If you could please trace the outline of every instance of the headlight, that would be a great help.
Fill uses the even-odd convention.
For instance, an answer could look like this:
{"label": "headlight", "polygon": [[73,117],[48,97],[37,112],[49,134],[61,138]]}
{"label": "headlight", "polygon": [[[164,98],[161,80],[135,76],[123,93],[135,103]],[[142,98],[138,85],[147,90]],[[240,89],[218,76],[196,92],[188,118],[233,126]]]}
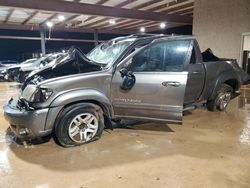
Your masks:
{"label": "headlight", "polygon": [[35,94],[34,92],[34,102],[44,102],[49,99],[50,95],[51,96],[53,92],[51,89],[47,88],[39,88]]}
{"label": "headlight", "polygon": [[23,91],[21,95],[22,95],[22,98],[29,102],[44,102],[51,96],[53,92],[52,90],[48,88],[38,87],[35,85],[27,85],[25,89]]}

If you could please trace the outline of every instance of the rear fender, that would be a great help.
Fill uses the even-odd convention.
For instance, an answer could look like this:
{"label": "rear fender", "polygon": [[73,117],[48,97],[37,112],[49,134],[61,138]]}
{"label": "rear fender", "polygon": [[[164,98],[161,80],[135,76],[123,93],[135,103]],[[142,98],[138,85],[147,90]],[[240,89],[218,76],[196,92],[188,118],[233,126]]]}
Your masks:
{"label": "rear fender", "polygon": [[236,82],[236,86],[232,89],[234,89],[234,92],[238,90],[240,87],[240,80],[238,76],[235,72],[230,71],[226,71],[228,72],[225,72],[221,74],[220,75],[217,79],[215,83],[215,87],[213,89],[211,94],[209,98],[209,100],[213,99],[216,95],[218,90],[219,90],[222,84],[230,80],[235,80]]}

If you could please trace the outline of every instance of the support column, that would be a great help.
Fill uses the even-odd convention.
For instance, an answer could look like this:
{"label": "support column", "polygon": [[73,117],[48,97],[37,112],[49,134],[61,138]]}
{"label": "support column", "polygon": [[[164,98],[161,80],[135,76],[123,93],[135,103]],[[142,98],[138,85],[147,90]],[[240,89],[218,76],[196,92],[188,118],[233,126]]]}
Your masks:
{"label": "support column", "polygon": [[41,43],[41,47],[42,55],[45,56],[46,54],[45,40],[45,31],[44,30],[40,30]]}
{"label": "support column", "polygon": [[98,30],[96,28],[94,31],[94,36],[95,46],[99,45],[98,44]]}

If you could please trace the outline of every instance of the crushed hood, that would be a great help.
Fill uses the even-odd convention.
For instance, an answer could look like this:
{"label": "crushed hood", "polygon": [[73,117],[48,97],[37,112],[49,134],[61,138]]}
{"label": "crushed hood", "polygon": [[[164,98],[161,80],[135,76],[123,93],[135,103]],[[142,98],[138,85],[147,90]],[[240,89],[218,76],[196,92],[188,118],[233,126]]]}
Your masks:
{"label": "crushed hood", "polygon": [[58,77],[70,75],[84,73],[98,71],[102,70],[102,67],[98,64],[94,62],[87,58],[85,54],[82,53],[80,49],[76,48],[71,48],[68,52],[56,59],[52,62],[46,66],[41,69],[31,72],[29,76],[27,78],[24,84],[25,85],[34,79],[38,77],[42,78],[42,80]]}

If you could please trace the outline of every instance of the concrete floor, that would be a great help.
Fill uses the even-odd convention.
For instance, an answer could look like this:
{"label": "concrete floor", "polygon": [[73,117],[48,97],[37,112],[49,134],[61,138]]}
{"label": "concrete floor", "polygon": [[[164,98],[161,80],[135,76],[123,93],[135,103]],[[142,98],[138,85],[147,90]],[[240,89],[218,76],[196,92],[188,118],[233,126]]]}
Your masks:
{"label": "concrete floor", "polygon": [[[198,109],[185,115],[183,126],[175,125],[167,125],[163,123],[146,123],[130,127],[130,129],[117,129],[104,133],[101,139],[95,142],[78,147],[65,149],[55,144],[53,140],[43,144],[25,146],[14,143],[10,137],[4,135],[9,123],[4,120],[2,107],[0,111],[0,187],[22,187],[49,188],[53,187],[88,188],[124,187],[128,188],[143,187],[171,188],[194,187],[199,188],[203,187],[214,188],[233,187],[250,188],[250,105],[247,100],[248,95],[250,100],[250,88],[245,88],[241,97],[233,100],[226,112],[209,112],[205,109]],[[10,96],[16,95],[17,91],[16,83],[0,83],[0,103],[1,107]]]}

